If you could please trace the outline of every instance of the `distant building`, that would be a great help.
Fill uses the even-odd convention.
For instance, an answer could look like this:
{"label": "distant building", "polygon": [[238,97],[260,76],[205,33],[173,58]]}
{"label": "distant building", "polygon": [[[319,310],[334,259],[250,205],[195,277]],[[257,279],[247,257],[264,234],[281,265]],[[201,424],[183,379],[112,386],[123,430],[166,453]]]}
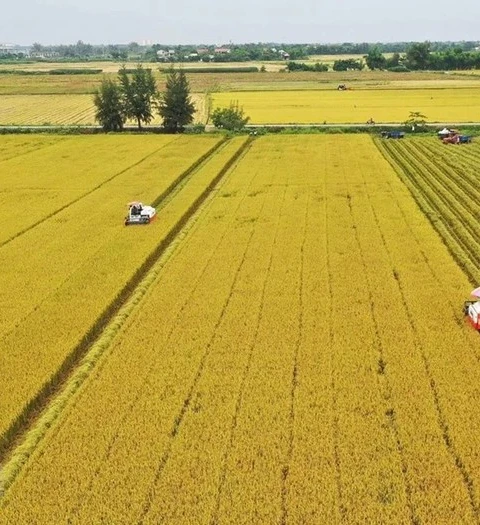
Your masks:
{"label": "distant building", "polygon": [[48,51],[44,50],[46,51],[30,52],[29,56],[32,58],[43,59],[56,58],[60,56],[60,53],[56,51]]}
{"label": "distant building", "polygon": [[217,47],[214,49],[214,53],[217,54],[230,54],[231,52],[230,48],[224,47]]}
{"label": "distant building", "polygon": [[20,54],[29,55],[30,48],[25,46],[20,46],[15,44],[7,43],[0,43],[0,54],[7,54],[16,55]]}
{"label": "distant building", "polygon": [[209,49],[204,47],[200,47],[202,48],[197,48],[196,51],[198,55],[205,55],[209,53]]}

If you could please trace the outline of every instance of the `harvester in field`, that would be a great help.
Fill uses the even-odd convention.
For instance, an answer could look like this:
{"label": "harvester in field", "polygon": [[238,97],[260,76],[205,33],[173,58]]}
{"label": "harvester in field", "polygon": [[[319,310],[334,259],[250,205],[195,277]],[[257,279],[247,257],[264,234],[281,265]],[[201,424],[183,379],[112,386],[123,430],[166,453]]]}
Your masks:
{"label": "harvester in field", "polygon": [[128,214],[125,218],[125,225],[139,225],[148,224],[154,219],[156,215],[156,211],[154,207],[150,206],[144,206],[141,202],[136,201],[128,203]]}
{"label": "harvester in field", "polygon": [[477,288],[470,293],[470,294],[478,300],[475,300],[465,301],[463,310],[473,328],[480,331],[480,302],[478,299],[480,298],[480,288]]}
{"label": "harvester in field", "polygon": [[468,135],[461,134],[458,130],[445,128],[438,133],[439,138],[441,139],[444,144],[466,144],[471,143],[472,137]]}
{"label": "harvester in field", "polygon": [[382,131],[381,134],[382,138],[389,139],[400,139],[404,138],[405,134],[403,131],[397,130],[393,130],[389,131]]}

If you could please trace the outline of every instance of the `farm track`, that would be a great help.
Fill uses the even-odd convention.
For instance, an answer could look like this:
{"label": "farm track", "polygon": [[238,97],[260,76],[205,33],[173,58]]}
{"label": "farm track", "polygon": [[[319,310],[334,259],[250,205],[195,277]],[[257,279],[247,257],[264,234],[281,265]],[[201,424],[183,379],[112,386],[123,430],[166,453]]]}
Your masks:
{"label": "farm track", "polygon": [[[115,324],[116,316],[130,299],[150,271],[177,238],[182,230],[201,208],[204,203],[236,162],[251,145],[253,138],[249,138],[238,148],[205,188],[182,215],[177,222],[148,256],[140,267],[123,287],[113,302],[106,308],[80,342],[66,358],[61,366],[51,379],[26,406],[23,412],[4,434],[0,442],[0,463],[5,463],[9,457],[14,455],[15,449],[22,441],[29,429],[35,426],[37,420],[41,418],[46,408],[63,389],[79,364],[110,324]],[[195,172],[205,165],[228,143],[230,139],[226,138],[218,143],[180,175],[171,185],[168,189],[155,199],[154,204],[161,210],[165,203],[175,198],[175,194],[184,186]],[[6,486],[11,483],[3,480]],[[52,422],[48,422],[46,426],[50,426]]]}
{"label": "farm track", "polygon": [[[393,165],[401,179],[406,185],[422,210],[440,235],[454,257],[467,274],[472,284],[476,283],[479,277],[480,257],[480,237],[478,227],[478,203],[470,198],[465,198],[465,183],[462,190],[447,169],[439,169],[436,164],[424,156],[430,152],[409,146],[413,141],[404,144],[375,140],[376,144],[389,162]],[[458,182],[458,174],[454,177]]]}

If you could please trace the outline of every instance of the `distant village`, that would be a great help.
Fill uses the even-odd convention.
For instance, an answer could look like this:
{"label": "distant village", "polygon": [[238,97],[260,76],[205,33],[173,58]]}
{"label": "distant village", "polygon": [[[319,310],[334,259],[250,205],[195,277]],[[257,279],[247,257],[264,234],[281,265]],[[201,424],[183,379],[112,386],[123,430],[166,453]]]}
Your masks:
{"label": "distant village", "polygon": [[[37,43],[29,46],[23,46],[10,43],[0,43],[0,57],[6,59],[23,59],[46,60],[69,58],[88,58],[122,60],[146,59],[151,61],[168,62],[182,61],[199,62],[225,61],[261,59],[272,60],[288,60],[292,57],[289,52],[281,48],[262,46],[259,50],[256,44],[245,46],[222,45],[200,46],[174,46],[170,47],[157,44],[144,43],[140,44],[134,42],[127,44],[105,45],[91,45],[80,41],[75,44],[69,45],[45,46]],[[296,52],[296,58],[302,58],[303,52]],[[256,49],[252,56],[252,47]],[[248,47],[249,52],[245,52]]]}

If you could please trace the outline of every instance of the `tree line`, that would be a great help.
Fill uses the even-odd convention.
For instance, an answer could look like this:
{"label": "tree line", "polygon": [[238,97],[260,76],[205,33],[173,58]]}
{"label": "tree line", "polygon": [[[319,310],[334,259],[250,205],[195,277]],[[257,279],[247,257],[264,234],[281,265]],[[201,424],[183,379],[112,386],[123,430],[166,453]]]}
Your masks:
{"label": "tree line", "polygon": [[450,48],[436,52],[430,42],[412,44],[408,47],[404,56],[397,53],[388,58],[384,56],[378,45],[371,48],[365,58],[367,66],[371,69],[387,69],[400,71],[431,70],[441,71],[452,70],[480,69],[480,51],[465,50],[460,47]]}
{"label": "tree line", "polygon": [[[281,50],[288,54],[291,60],[305,59],[312,55],[368,55],[373,48],[377,49],[380,54],[391,53],[405,54],[411,48],[419,44],[414,42],[373,43],[352,43],[348,42],[333,44],[309,44],[259,43],[231,44],[227,46],[229,53],[215,54],[215,46],[203,44],[195,45],[168,45],[159,43],[144,45],[134,42],[127,44],[105,45],[93,45],[80,40],[76,43],[68,45],[45,46],[37,42],[31,46],[31,50],[38,55],[45,53],[55,54],[49,57],[62,61],[86,61],[99,59],[104,60],[125,61],[159,62],[164,60],[157,52],[165,51],[168,62],[191,61],[208,61],[217,62],[282,60],[282,55],[278,52]],[[461,51],[465,53],[473,53],[480,45],[480,41],[464,41],[458,42],[438,41],[429,43],[429,48],[432,53],[447,53]],[[23,59],[27,58],[23,53],[15,55],[5,53],[0,59]],[[205,54],[196,52],[201,48]],[[437,62],[431,62],[437,67]],[[451,58],[447,63],[451,63]]]}
{"label": "tree line", "polygon": [[167,75],[166,85],[163,93],[159,92],[152,70],[139,65],[134,70],[128,70],[124,65],[119,71],[117,80],[104,79],[93,97],[96,110],[95,117],[105,131],[121,131],[129,119],[137,122],[138,129],[142,129],[142,124],[148,124],[154,119],[156,112],[161,116],[165,132],[174,133],[183,131],[185,126],[192,122],[195,111],[195,107],[191,99],[189,84],[185,74],[182,70],[170,69]]}
{"label": "tree line", "polygon": [[[137,122],[138,129],[142,130],[142,125],[148,125],[154,118],[157,112],[162,119],[162,124],[165,132],[172,133],[183,132],[186,126],[192,123],[195,110],[195,106],[191,100],[189,83],[183,70],[171,67],[168,71],[164,93],[160,93],[151,69],[145,68],[140,64],[134,69],[127,69],[125,65],[120,69],[116,80],[105,78],[94,95],[95,117],[105,132],[122,131],[127,121],[132,120]],[[239,131],[245,127],[249,120],[242,107],[236,102],[232,101],[229,107],[212,109],[212,98],[211,93],[206,93],[207,121],[211,118],[215,127],[231,131]],[[204,129],[205,125],[198,125]]]}

